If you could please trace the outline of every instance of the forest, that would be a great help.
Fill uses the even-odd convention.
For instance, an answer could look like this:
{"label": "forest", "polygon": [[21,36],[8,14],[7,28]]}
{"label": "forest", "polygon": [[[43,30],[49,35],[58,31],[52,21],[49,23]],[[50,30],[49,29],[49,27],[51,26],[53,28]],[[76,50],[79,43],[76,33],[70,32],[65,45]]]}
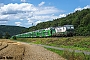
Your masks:
{"label": "forest", "polygon": [[13,35],[19,34],[24,32],[25,30],[26,32],[26,28],[25,27],[13,26],[4,25],[0,25],[0,38],[9,38]]}
{"label": "forest", "polygon": [[43,22],[39,23],[35,26],[32,26],[28,28],[17,26],[12,26],[4,25],[0,25],[0,38],[4,38],[2,37],[7,38],[17,34],[28,32],[37,30],[46,28],[50,27],[54,27],[66,25],[74,25],[75,29],[74,32],[75,34],[73,35],[78,36],[90,36],[90,9],[84,9],[80,11],[76,11],[73,13],[68,14],[66,17],[58,18],[51,21]]}
{"label": "forest", "polygon": [[29,26],[28,31],[32,31],[41,29],[51,27],[55,27],[60,26],[67,25],[71,24],[74,25],[75,29],[75,36],[90,36],[90,9],[88,8],[89,9],[84,9],[80,11],[79,10],[74,12],[75,13],[71,13],[66,16],[66,17],[54,19],[53,21],[42,22],[37,24],[38,25],[30,27]]}

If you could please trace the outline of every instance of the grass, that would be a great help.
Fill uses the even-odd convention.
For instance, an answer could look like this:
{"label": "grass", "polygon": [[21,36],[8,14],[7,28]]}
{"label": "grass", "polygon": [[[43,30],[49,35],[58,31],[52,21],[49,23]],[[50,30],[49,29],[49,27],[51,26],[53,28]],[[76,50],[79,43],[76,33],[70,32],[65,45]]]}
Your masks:
{"label": "grass", "polygon": [[54,52],[67,59],[68,60],[90,60],[90,55],[86,55],[83,53],[75,53],[74,50],[82,50],[89,51],[90,53],[90,36],[86,37],[82,36],[77,36],[75,37],[67,37],[53,38],[19,38],[16,40],[20,41],[30,43],[40,44],[52,46],[66,48],[72,49],[73,51],[74,52],[70,52],[66,50],[64,51],[54,49],[50,48],[45,48],[47,49]]}
{"label": "grass", "polygon": [[69,48],[75,50],[85,50],[90,51],[90,37],[83,37],[79,36],[81,37],[69,37],[65,38],[67,37],[55,38],[19,38],[16,40],[26,42],[30,43],[29,42],[31,43],[40,44],[42,44],[52,46],[65,48]]}
{"label": "grass", "polygon": [[90,60],[90,55],[86,55],[83,53],[76,53],[73,51],[74,52],[69,52],[66,50],[67,51],[58,50],[50,48],[46,48],[46,49],[54,52],[58,54],[68,60]]}

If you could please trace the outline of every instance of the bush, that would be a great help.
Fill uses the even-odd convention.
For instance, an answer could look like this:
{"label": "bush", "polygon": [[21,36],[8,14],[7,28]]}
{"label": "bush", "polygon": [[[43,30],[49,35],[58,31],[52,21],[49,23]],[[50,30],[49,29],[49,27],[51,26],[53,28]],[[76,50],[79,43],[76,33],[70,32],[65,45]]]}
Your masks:
{"label": "bush", "polygon": [[13,36],[12,39],[17,40],[16,36]]}

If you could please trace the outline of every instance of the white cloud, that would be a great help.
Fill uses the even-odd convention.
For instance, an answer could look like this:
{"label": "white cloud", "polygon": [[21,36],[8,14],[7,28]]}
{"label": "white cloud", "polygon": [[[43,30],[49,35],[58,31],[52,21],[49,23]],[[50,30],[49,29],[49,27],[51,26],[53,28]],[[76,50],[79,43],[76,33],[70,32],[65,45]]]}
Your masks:
{"label": "white cloud", "polygon": [[[56,13],[60,13],[65,12],[63,10],[59,10],[56,8],[52,6],[48,6],[40,7],[46,2],[41,2],[42,4],[40,4],[40,6],[39,6],[37,7],[32,4],[26,3],[17,4],[16,2],[15,4],[11,3],[6,5],[1,4],[3,5],[0,5],[0,20],[15,20],[22,21],[22,24],[24,20],[28,22],[29,23],[35,23],[36,24],[40,22],[44,22],[50,20],[52,20],[59,17],[60,16],[55,16]],[[15,24],[19,26],[20,24],[21,26],[21,22],[15,22]]]}
{"label": "white cloud", "polygon": [[39,7],[37,11],[35,11],[35,14],[39,15],[42,14],[51,14],[59,12],[65,12],[61,10],[56,9],[58,8],[52,7],[41,7],[40,9]]}
{"label": "white cloud", "polygon": [[77,10],[81,11],[83,9],[81,8],[77,8],[73,11],[77,11]]}
{"label": "white cloud", "polygon": [[21,26],[22,23],[20,22],[15,22],[16,26]]}
{"label": "white cloud", "polygon": [[90,8],[90,5],[88,5],[83,8],[85,9]]}
{"label": "white cloud", "polygon": [[1,26],[2,25],[6,25],[7,23],[7,21],[0,21]]}
{"label": "white cloud", "polygon": [[88,5],[82,8],[79,7],[74,10],[75,11],[79,10],[80,11],[84,9],[90,8],[90,5]]}
{"label": "white cloud", "polygon": [[[34,23],[35,26],[37,23],[48,21],[51,20],[58,18],[65,17],[66,15],[67,14],[62,14],[64,11],[65,13],[65,11],[57,9],[56,7],[49,5],[51,6],[41,6],[45,4],[45,2],[40,2],[42,3],[38,4],[38,6],[34,6],[33,4],[27,3],[19,3],[21,4],[16,3],[14,4],[12,3],[5,5],[2,3],[0,5],[0,20],[8,20],[8,23],[10,19],[10,21],[14,20],[15,24],[19,26],[20,25],[26,26],[24,25],[22,24],[27,24],[25,25],[30,26],[30,24]],[[83,8],[79,7],[74,10],[74,12],[78,10],[81,10],[85,9],[90,8],[90,5],[88,5],[84,7]],[[22,2],[26,2],[26,0],[21,0]],[[21,21],[19,22],[15,22],[15,20],[17,21]],[[23,22],[24,20],[25,22],[26,23]]]}
{"label": "white cloud", "polygon": [[43,21],[38,21],[34,23],[37,24]]}
{"label": "white cloud", "polygon": [[41,6],[45,4],[45,2],[41,2],[41,3],[37,5],[40,6]]}
{"label": "white cloud", "polygon": [[25,3],[26,1],[27,0],[22,0],[20,1]]}
{"label": "white cloud", "polygon": [[60,14],[59,17],[61,18],[62,17],[66,17],[66,14]]}
{"label": "white cloud", "polygon": [[0,21],[8,21],[9,19],[8,15],[0,15]]}

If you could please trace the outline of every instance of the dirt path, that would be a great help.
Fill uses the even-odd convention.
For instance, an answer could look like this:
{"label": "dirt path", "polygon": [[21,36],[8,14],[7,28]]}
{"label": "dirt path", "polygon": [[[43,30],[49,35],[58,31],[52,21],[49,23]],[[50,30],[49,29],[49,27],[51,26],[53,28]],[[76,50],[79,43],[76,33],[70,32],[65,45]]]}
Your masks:
{"label": "dirt path", "polygon": [[8,40],[4,40],[6,39],[2,40],[0,38],[0,59],[7,60],[5,59],[10,60],[65,60],[65,59],[61,57],[57,54],[47,50],[44,48],[43,47],[32,44],[31,45],[17,42],[12,41]]}

